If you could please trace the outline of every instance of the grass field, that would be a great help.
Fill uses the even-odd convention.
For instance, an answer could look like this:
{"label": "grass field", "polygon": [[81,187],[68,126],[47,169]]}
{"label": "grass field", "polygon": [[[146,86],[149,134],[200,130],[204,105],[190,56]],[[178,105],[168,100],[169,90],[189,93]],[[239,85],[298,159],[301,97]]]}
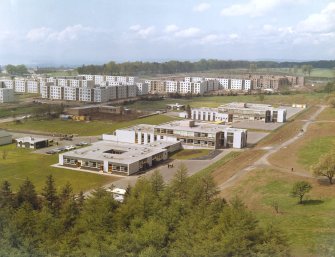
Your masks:
{"label": "grass field", "polygon": [[298,152],[298,161],[306,167],[309,168],[311,165],[316,164],[321,156],[329,152],[334,149],[335,149],[335,136],[329,136],[325,137],[321,137],[315,138],[310,141],[305,143],[304,147],[301,147]]}
{"label": "grass field", "polygon": [[266,103],[274,105],[286,104],[301,103],[313,104],[324,103],[325,93],[298,93],[300,94],[284,95],[266,95],[263,102],[258,95],[249,95],[227,96],[216,96],[198,97],[194,97],[190,99],[166,99],[158,101],[139,101],[132,104],[126,106],[132,109],[143,110],[150,110],[165,109],[167,104],[177,103],[186,105],[188,104],[192,107],[217,107],[222,104],[233,102],[245,102]]}
{"label": "grass field", "polygon": [[320,120],[326,120],[335,121],[335,108],[326,108],[318,117],[317,119]]}
{"label": "grass field", "polygon": [[[10,182],[14,191],[18,189],[19,185],[28,177],[34,184],[38,192],[40,192],[44,185],[46,178],[49,174],[53,175],[55,179],[58,190],[68,182],[71,183],[75,192],[83,191],[101,186],[105,184],[117,180],[113,177],[95,174],[50,167],[50,165],[58,162],[58,155],[53,156],[47,155],[37,154],[28,149],[18,149],[13,143],[12,145],[0,146],[0,152],[1,156],[0,163],[0,181],[7,180]],[[8,154],[7,159],[4,160],[2,157],[4,149]]]}
{"label": "grass field", "polygon": [[204,156],[208,155],[212,150],[206,149],[184,149],[177,152],[170,156],[170,158],[174,159],[183,160],[187,160]]}
{"label": "grass field", "polygon": [[6,129],[10,129],[18,131],[36,131],[53,133],[72,134],[76,134],[80,136],[86,136],[99,135],[103,133],[108,133],[120,128],[126,127],[142,123],[149,124],[158,124],[174,120],[176,119],[165,115],[156,115],[145,118],[122,122],[104,121],[92,121],[88,122],[56,119],[52,120],[40,120],[42,121],[31,119],[27,120],[26,122],[17,124],[13,122],[0,124],[0,128]]}
{"label": "grass field", "polygon": [[[249,208],[254,211],[262,224],[272,224],[280,228],[287,236],[291,246],[293,256],[327,256],[321,253],[321,247],[333,247],[333,245],[327,245],[327,241],[333,242],[335,231],[335,221],[334,217],[335,209],[335,201],[334,194],[329,193],[330,188],[327,186],[321,186],[313,179],[308,180],[312,184],[313,188],[308,195],[306,204],[302,205],[297,204],[297,199],[290,197],[290,191],[294,183],[303,179],[272,170],[257,170],[250,173],[241,180],[235,187],[230,189],[225,193],[231,197],[237,196],[243,200]],[[279,213],[277,214],[272,206],[273,202],[277,202],[279,206]],[[326,255],[330,257],[335,255]]]}

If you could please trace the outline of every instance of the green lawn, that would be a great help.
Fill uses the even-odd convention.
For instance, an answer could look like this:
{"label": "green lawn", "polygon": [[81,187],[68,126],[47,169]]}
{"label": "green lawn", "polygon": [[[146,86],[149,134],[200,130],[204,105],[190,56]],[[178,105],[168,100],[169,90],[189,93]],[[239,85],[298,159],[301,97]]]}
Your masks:
{"label": "green lawn", "polygon": [[[329,247],[333,248],[333,245],[328,245],[327,240],[334,243],[335,225],[335,221],[334,217],[335,209],[335,199],[324,194],[314,193],[313,190],[308,194],[304,205],[297,204],[297,199],[290,197],[290,191],[293,185],[296,181],[301,179],[294,177],[291,178],[281,174],[276,174],[276,171],[264,170],[257,170],[245,180],[233,191],[233,195],[237,195],[246,201],[248,205],[254,210],[261,224],[272,224],[280,228],[286,234],[291,246],[293,256],[326,256],[321,253],[321,249],[325,247]],[[272,206],[273,202],[277,202],[279,206],[279,214],[276,214]],[[326,188],[325,186],[324,190],[332,190]],[[310,254],[314,251],[314,255]]]}
{"label": "green lawn", "polygon": [[0,128],[7,129],[26,131],[37,131],[54,133],[71,134],[77,134],[80,136],[87,136],[98,135],[111,132],[117,129],[134,125],[142,123],[147,124],[158,124],[175,120],[174,118],[164,115],[156,115],[145,118],[122,122],[104,121],[92,121],[88,122],[56,119],[52,120],[40,120],[42,121],[31,119],[27,120],[26,122],[17,124],[13,122],[0,124]]}
{"label": "green lawn", "polygon": [[316,118],[319,120],[328,120],[335,121],[335,108],[327,108]]}
{"label": "green lawn", "polygon": [[187,160],[204,156],[208,155],[212,150],[206,149],[183,149],[173,154],[170,158],[175,159],[183,160]]}
{"label": "green lawn", "polygon": [[326,136],[328,137],[324,137],[316,138],[312,140],[307,142],[304,146],[299,149],[298,154],[298,162],[308,167],[312,165],[317,163],[320,157],[321,156],[327,153],[331,150],[335,148],[335,137],[333,136]]}
{"label": "green lawn", "polygon": [[190,99],[166,99],[158,101],[139,101],[132,104],[128,104],[127,107],[134,109],[141,110],[150,110],[165,109],[167,104],[177,103],[186,105],[188,104],[192,107],[217,107],[222,104],[233,102],[246,102],[265,103],[274,105],[299,103],[316,104],[324,102],[324,99],[326,95],[325,93],[297,93],[299,94],[283,95],[266,95],[263,102],[260,99],[258,95],[249,95],[227,96],[214,96],[198,97],[194,97]]}
{"label": "green lawn", "polygon": [[219,160],[211,164],[205,168],[193,175],[193,177],[196,177],[205,175],[210,174],[214,171],[221,166],[237,157],[237,156],[241,154],[241,152],[233,151],[231,152],[230,152]]}
{"label": "green lawn", "polygon": [[[53,156],[34,153],[28,149],[19,149],[13,144],[0,147],[0,182],[7,180],[11,183],[13,190],[16,191],[18,187],[27,177],[33,182],[39,193],[43,187],[46,178],[50,173],[54,176],[58,190],[69,181],[71,183],[75,192],[78,192],[99,187],[116,179],[114,177],[88,173],[83,172],[50,167],[50,165],[58,162],[58,155],[53,155]],[[8,152],[7,160],[2,159],[4,150]]]}

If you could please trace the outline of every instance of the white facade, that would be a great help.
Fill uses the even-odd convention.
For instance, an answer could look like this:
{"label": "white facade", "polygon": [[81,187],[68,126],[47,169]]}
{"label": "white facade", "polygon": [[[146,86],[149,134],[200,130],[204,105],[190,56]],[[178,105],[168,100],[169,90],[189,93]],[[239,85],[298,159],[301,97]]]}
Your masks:
{"label": "white facade", "polygon": [[94,101],[94,93],[93,89],[89,88],[79,88],[79,101],[87,102],[91,102]]}
{"label": "white facade", "polygon": [[14,100],[14,91],[13,89],[5,88],[0,88],[0,103],[13,102]]}
{"label": "white facade", "polygon": [[28,80],[27,83],[27,93],[40,93],[40,91],[39,82],[34,80]]}
{"label": "white facade", "polygon": [[136,97],[137,93],[137,86],[134,84],[130,84],[132,85],[127,85],[127,98],[129,98]]}
{"label": "white facade", "polygon": [[165,81],[165,88],[167,93],[175,93],[179,92],[179,82],[177,81]]}
{"label": "white facade", "polygon": [[3,82],[6,88],[13,89],[14,88],[14,84],[13,80],[9,79],[4,79],[0,80],[0,82]]}
{"label": "white facade", "polygon": [[235,90],[242,90],[243,88],[243,80],[241,79],[231,79],[231,85],[230,89]]}
{"label": "white facade", "polygon": [[74,87],[64,87],[64,100],[73,101],[78,101],[79,99],[79,89]]}
{"label": "white facade", "polygon": [[14,82],[14,91],[20,93],[25,93],[27,91],[27,87],[26,80],[22,79],[15,79]]}
{"label": "white facade", "polygon": [[110,97],[110,88],[102,87],[98,87],[93,89],[94,93],[94,102],[105,102],[109,101]]}
{"label": "white facade", "polygon": [[63,98],[64,87],[56,86],[52,86],[48,87],[50,88],[50,99],[57,100],[62,100]]}
{"label": "white facade", "polygon": [[137,95],[147,95],[149,92],[149,87],[147,83],[138,82],[136,83],[137,91]]}

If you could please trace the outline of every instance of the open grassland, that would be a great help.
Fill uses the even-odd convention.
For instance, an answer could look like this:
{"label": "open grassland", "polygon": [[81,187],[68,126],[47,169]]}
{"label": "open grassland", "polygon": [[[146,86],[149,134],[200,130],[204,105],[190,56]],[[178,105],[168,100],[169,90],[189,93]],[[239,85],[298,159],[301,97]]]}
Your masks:
{"label": "open grassland", "polygon": [[326,93],[297,93],[299,94],[283,95],[265,95],[263,102],[259,95],[248,95],[226,96],[214,96],[198,97],[194,97],[190,99],[172,99],[170,98],[158,101],[139,101],[132,104],[128,104],[127,107],[138,110],[152,110],[165,109],[167,104],[177,103],[186,105],[188,104],[192,107],[217,107],[222,104],[233,102],[244,102],[265,103],[275,105],[287,104],[300,103],[306,103],[310,105],[315,104],[323,103],[326,96]]}
{"label": "open grassland", "polygon": [[86,122],[82,121],[64,120],[57,119],[49,120],[38,120],[30,119],[22,123],[17,124],[13,122],[6,123],[0,124],[0,128],[18,131],[22,131],[45,132],[59,134],[75,134],[81,136],[88,136],[99,135],[103,133],[108,133],[120,128],[126,127],[134,125],[143,123],[148,124],[158,124],[171,121],[177,119],[164,115],[156,115],[140,119],[136,119],[131,121],[118,122],[108,121],[94,121]]}
{"label": "open grassland", "polygon": [[[73,188],[76,193],[99,187],[118,179],[114,177],[101,175],[78,171],[64,169],[51,167],[50,165],[58,162],[58,156],[45,155],[34,153],[28,149],[19,149],[13,144],[0,147],[0,181],[8,180],[11,184],[14,191],[16,191],[21,183],[28,177],[34,184],[39,194],[44,185],[47,176],[51,174],[54,176],[58,190],[68,182],[70,182]],[[2,158],[4,150],[8,154],[5,160]]]}
{"label": "open grassland", "polygon": [[335,122],[317,122],[310,125],[306,133],[299,139],[294,143],[285,148],[280,149],[278,152],[270,156],[269,159],[270,163],[276,167],[285,169],[289,170],[293,167],[296,172],[302,172],[310,174],[310,166],[316,163],[319,159],[321,155],[335,148]]}
{"label": "open grassland", "polygon": [[318,137],[306,142],[304,146],[299,149],[298,154],[298,161],[306,167],[309,168],[311,165],[316,164],[321,156],[329,152],[334,149],[335,149],[335,136],[329,136],[325,137]]}
{"label": "open grassland", "polygon": [[329,107],[325,109],[317,118],[317,120],[324,121],[322,120],[330,121],[334,121],[335,123],[335,108],[331,108]]}
{"label": "open grassland", "polygon": [[222,166],[230,162],[231,162],[241,154],[243,152],[233,151],[231,152],[230,152],[219,160],[211,164],[205,168],[193,175],[193,177],[196,177],[210,174]]}
{"label": "open grassland", "polygon": [[[242,199],[248,207],[254,211],[262,224],[272,224],[284,231],[288,238],[291,245],[293,256],[333,256],[334,253],[327,255],[323,252],[323,248],[333,248],[333,242],[335,231],[335,221],[334,217],[335,209],[335,193],[334,186],[329,186],[321,185],[314,179],[303,179],[297,176],[268,169],[270,170],[255,170],[249,173],[244,177],[233,187],[226,189],[223,196],[227,199],[231,199],[236,196]],[[313,188],[306,198],[307,200],[304,205],[298,204],[297,198],[290,197],[290,191],[294,183],[302,180],[308,181],[312,184]],[[278,214],[273,207],[274,202],[278,203],[279,209]]]}
{"label": "open grassland", "polygon": [[213,150],[205,149],[183,149],[175,153],[170,156],[171,159],[185,160],[194,159],[192,158],[197,158],[205,156],[206,156]]}

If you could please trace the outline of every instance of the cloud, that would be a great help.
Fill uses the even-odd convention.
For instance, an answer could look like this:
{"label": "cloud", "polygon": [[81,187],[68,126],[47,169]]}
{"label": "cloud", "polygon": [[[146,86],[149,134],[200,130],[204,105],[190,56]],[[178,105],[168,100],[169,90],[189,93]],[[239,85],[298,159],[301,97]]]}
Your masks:
{"label": "cloud", "polygon": [[[292,0],[248,0],[250,1],[243,4],[234,4],[230,6],[223,9],[222,8],[221,15],[224,16],[242,16],[247,15],[251,17],[261,16],[272,10],[277,7],[284,4],[292,4]],[[305,1],[307,0],[296,0],[294,4],[306,2]]]}
{"label": "cloud", "polygon": [[54,41],[58,41],[62,42],[67,41],[78,39],[79,35],[86,32],[91,32],[94,30],[91,28],[82,26],[80,23],[76,25],[66,27],[62,30],[58,31],[50,28],[43,27],[31,29],[26,35],[26,39],[31,42]]}
{"label": "cloud", "polygon": [[169,25],[168,24],[165,28],[165,32],[170,33],[175,32],[179,30],[179,27],[173,24]]}
{"label": "cloud", "polygon": [[187,38],[195,37],[195,36],[199,35],[200,31],[200,29],[195,27],[189,27],[191,28],[187,28],[182,30],[177,31],[175,34],[176,37]]}
{"label": "cloud", "polygon": [[297,27],[298,30],[304,32],[331,32],[335,30],[335,2],[332,2],[327,5],[321,12],[312,14],[298,24]]}
{"label": "cloud", "polygon": [[155,29],[155,27],[154,26],[142,27],[143,26],[136,24],[138,25],[134,25],[129,28],[130,30],[135,32],[136,34],[137,35],[142,38],[146,38],[150,35],[154,33]]}
{"label": "cloud", "polygon": [[209,3],[204,2],[202,3],[201,3],[193,7],[193,11],[198,12],[203,12],[209,9],[211,6]]}

